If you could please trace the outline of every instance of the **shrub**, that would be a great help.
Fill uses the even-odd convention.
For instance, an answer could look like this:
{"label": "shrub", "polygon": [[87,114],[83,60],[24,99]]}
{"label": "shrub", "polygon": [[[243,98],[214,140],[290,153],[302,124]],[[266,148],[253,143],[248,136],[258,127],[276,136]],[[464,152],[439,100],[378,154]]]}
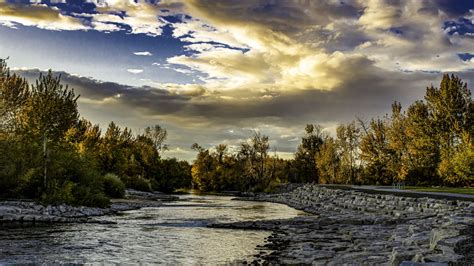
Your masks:
{"label": "shrub", "polygon": [[123,198],[125,195],[125,189],[126,189],[125,185],[122,181],[117,175],[110,173],[108,173],[103,177],[104,191],[106,195],[112,198]]}
{"label": "shrub", "polygon": [[48,204],[61,204],[59,203],[73,204],[75,200],[72,192],[74,188],[74,183],[70,181],[66,181],[61,183],[56,180],[50,180],[52,181],[48,184],[48,188],[42,194],[41,198],[41,202]]}
{"label": "shrub", "polygon": [[127,188],[130,188],[141,191],[152,191],[151,183],[150,180],[146,179],[139,175],[138,176],[130,177],[126,176],[121,179],[123,180],[126,185]]}
{"label": "shrub", "polygon": [[99,207],[103,208],[109,206],[110,202],[109,198],[102,192],[101,187],[95,187],[79,185],[74,189],[73,193],[75,198],[74,205],[82,206]]}

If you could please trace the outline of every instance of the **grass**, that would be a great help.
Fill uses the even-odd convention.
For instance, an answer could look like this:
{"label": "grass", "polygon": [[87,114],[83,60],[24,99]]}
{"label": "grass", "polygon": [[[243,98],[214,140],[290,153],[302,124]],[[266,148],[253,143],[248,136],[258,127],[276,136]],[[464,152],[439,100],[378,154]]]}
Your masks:
{"label": "grass", "polygon": [[446,187],[426,187],[410,186],[406,186],[405,189],[409,190],[427,192],[439,192],[450,193],[463,194],[467,194],[474,195],[474,188],[466,188]]}

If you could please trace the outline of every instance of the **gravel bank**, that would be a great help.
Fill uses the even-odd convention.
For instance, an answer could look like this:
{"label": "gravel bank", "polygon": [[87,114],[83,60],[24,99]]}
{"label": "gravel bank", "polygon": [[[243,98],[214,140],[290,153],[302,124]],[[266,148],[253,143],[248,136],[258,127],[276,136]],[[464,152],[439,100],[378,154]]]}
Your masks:
{"label": "gravel bank", "polygon": [[85,206],[75,207],[64,204],[58,205],[44,205],[33,201],[25,200],[10,200],[0,201],[0,225],[8,226],[20,224],[24,225],[40,223],[106,223],[102,220],[94,219],[99,216],[115,214],[122,211],[132,210],[147,207],[156,207],[161,206],[163,201],[175,200],[177,197],[157,192],[144,192],[133,190],[127,190],[126,199],[112,199],[109,207],[105,208],[83,207]]}
{"label": "gravel bank", "polygon": [[371,194],[358,191],[325,188],[314,185],[303,185],[289,192],[277,194],[260,194],[245,200],[265,201],[285,204],[313,215],[288,220],[243,222],[230,224],[217,224],[212,227],[269,230],[273,231],[262,251],[256,258],[256,262],[264,262],[290,264],[319,264],[338,265],[342,264],[397,265],[416,265],[412,263],[458,263],[470,265],[474,264],[474,203],[463,201],[457,201],[426,198],[416,198],[387,195]]}

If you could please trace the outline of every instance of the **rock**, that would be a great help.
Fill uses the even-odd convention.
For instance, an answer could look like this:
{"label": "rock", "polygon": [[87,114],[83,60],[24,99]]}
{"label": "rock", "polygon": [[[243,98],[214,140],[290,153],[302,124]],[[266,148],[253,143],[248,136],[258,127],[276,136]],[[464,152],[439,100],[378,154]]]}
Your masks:
{"label": "rock", "polygon": [[178,197],[162,193],[160,192],[149,192],[139,191],[131,189],[127,189],[126,192],[126,198],[130,199],[134,199],[155,200],[160,200],[165,201],[176,200],[180,198]]}
{"label": "rock", "polygon": [[[461,201],[456,202],[427,198],[415,198],[387,195],[371,194],[353,190],[333,189],[311,184],[307,184],[279,194],[255,194],[248,200],[279,202],[314,215],[306,221],[299,217],[292,220],[273,224],[268,221],[228,225],[224,228],[260,229],[271,230],[277,233],[268,238],[269,243],[264,247],[277,252],[270,256],[262,256],[263,262],[286,262],[306,264],[312,258],[312,263],[333,265],[348,264],[367,264],[371,265],[408,263],[412,266],[425,261],[442,262],[456,262],[462,260],[474,261],[474,255],[468,241],[473,241],[468,237],[474,226],[474,214],[465,208],[474,208],[474,204]],[[334,257],[326,258],[323,254],[330,254],[334,252]],[[463,254],[472,254],[463,258]],[[322,257],[316,256],[323,253]]]}

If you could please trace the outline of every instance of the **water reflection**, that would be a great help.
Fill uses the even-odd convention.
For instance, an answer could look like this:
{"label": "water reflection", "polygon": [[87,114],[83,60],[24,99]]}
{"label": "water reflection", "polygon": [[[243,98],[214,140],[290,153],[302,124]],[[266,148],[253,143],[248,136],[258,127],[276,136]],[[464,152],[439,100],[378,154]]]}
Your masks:
{"label": "water reflection", "polygon": [[105,217],[102,219],[118,222],[114,225],[91,224],[57,225],[53,226],[11,229],[0,229],[0,263],[26,263],[30,262],[45,263],[57,262],[64,263],[159,263],[182,264],[218,264],[251,257],[255,252],[255,246],[263,244],[269,232],[243,230],[230,230],[205,228],[209,223],[222,222],[230,222],[246,220],[290,218],[303,213],[283,205],[270,203],[231,201],[231,197],[221,196],[182,195],[180,201],[167,203],[164,207],[150,208],[127,212],[121,215]]}

